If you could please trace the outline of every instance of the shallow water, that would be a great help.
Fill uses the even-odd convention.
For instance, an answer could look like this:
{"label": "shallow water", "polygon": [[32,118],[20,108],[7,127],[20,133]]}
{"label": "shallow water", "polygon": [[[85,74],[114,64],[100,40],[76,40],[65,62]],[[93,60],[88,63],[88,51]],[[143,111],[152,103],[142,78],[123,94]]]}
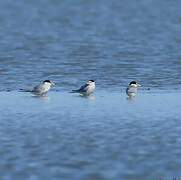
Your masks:
{"label": "shallow water", "polygon": [[180,108],[180,101],[176,100],[181,98],[180,93],[176,91],[148,92],[141,91],[137,97],[131,100],[126,98],[125,93],[112,93],[105,91],[100,91],[88,98],[82,97],[64,92],[52,92],[46,97],[36,97],[32,96],[28,93],[6,92],[0,92],[1,100],[0,107],[1,111],[0,118],[0,152],[1,156],[0,167],[0,177],[6,179],[63,179],[148,179],[171,178],[181,176],[180,170],[181,162],[179,158],[181,154],[180,119],[181,119]]}
{"label": "shallow water", "polygon": [[[159,178],[170,179],[174,177],[181,177],[180,169],[181,165],[180,154],[181,145],[180,132],[181,128],[180,123],[181,116],[180,112],[181,66],[181,36],[180,32],[181,26],[181,0],[172,1],[160,0],[141,0],[137,1],[125,0],[39,0],[23,1],[1,0],[0,5],[0,148],[0,179],[5,180],[27,180],[73,179],[92,180],[113,179],[154,180]],[[17,92],[21,88],[27,88],[35,86],[44,79],[51,79],[57,84],[47,97],[41,98],[33,97],[28,93]],[[88,79],[95,79],[97,85],[94,97],[84,98],[67,93],[71,89],[77,88]],[[133,100],[126,99],[125,89],[130,80],[138,80],[144,87],[139,91],[139,95]]]}

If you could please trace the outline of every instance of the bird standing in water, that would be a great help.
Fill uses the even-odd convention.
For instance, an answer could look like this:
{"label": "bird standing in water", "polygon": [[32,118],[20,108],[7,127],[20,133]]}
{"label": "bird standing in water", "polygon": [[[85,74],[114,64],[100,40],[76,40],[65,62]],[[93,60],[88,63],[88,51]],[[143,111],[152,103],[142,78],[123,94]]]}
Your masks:
{"label": "bird standing in water", "polygon": [[94,92],[95,88],[95,81],[93,80],[88,80],[86,84],[80,87],[80,88],[76,90],[72,90],[71,93],[79,93],[79,94],[84,96],[88,96]]}
{"label": "bird standing in water", "polygon": [[126,90],[126,94],[130,97],[135,97],[137,93],[138,87],[142,87],[141,86],[138,82],[134,81],[131,81],[129,85]]}
{"label": "bird standing in water", "polygon": [[35,95],[39,96],[43,96],[47,94],[47,93],[54,84],[55,86],[54,82],[53,82],[49,80],[46,80],[44,81],[40,84],[36,86],[31,90],[29,90],[19,89],[25,92],[30,92]]}

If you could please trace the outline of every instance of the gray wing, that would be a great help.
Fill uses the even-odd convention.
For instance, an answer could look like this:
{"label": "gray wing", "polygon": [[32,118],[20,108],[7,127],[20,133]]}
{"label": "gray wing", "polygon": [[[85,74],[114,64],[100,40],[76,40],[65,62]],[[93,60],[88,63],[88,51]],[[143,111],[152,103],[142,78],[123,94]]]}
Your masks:
{"label": "gray wing", "polygon": [[126,90],[126,92],[128,95],[132,93],[137,93],[137,88],[133,87],[128,87]]}
{"label": "gray wing", "polygon": [[32,91],[32,92],[37,93],[44,93],[46,90],[44,86],[40,85],[36,86],[35,86]]}
{"label": "gray wing", "polygon": [[82,86],[77,90],[80,92],[86,92],[88,88],[89,84],[86,84]]}
{"label": "gray wing", "polygon": [[128,96],[129,92],[129,88],[126,88],[126,93]]}
{"label": "gray wing", "polygon": [[82,91],[82,93],[87,91],[89,84],[86,84],[80,87],[80,88],[76,90],[72,90],[71,93],[81,93]]}

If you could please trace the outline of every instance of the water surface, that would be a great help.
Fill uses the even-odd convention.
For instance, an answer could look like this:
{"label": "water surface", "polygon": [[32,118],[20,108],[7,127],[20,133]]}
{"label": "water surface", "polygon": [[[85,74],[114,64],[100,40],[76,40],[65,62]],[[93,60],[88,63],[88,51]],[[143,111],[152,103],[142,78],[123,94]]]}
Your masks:
{"label": "water surface", "polygon": [[177,101],[181,96],[178,91],[170,92],[165,91],[159,92],[143,92],[136,98],[131,100],[126,98],[125,93],[111,93],[104,91],[99,91],[93,96],[86,98],[64,92],[51,92],[48,97],[38,98],[25,93],[9,92],[0,92],[1,100],[0,107],[1,111],[0,118],[0,152],[1,156],[0,169],[1,178],[9,179],[76,179],[153,179],[178,177],[181,176],[180,169],[181,162],[179,158],[181,145],[180,130],[181,132],[180,121],[181,117],[180,110],[180,101]]}
{"label": "water surface", "polygon": [[180,49],[181,43],[181,10],[180,12],[181,1],[177,0],[173,1],[157,0],[142,0],[135,2],[128,0],[115,0],[111,1],[105,0],[88,0],[84,1],[64,0],[60,1],[56,0],[39,0],[25,1],[21,0],[17,2],[10,0],[1,0],[0,13],[0,72],[1,90],[8,89],[15,90],[22,86],[35,84],[44,79],[49,78],[55,80],[58,86],[65,90],[75,87],[76,84],[83,82],[90,78],[95,80],[101,84],[100,88],[113,89],[119,90],[119,87],[127,85],[129,81],[134,79],[139,81],[145,86],[162,89],[181,89],[181,79],[181,53]]}
{"label": "water surface", "polygon": [[[23,1],[1,0],[0,5],[0,158],[0,179],[5,180],[45,180],[56,179],[101,180],[110,179],[155,180],[159,178],[170,179],[174,177],[181,177],[180,169],[181,165],[180,155],[181,143],[180,135],[181,129],[180,122],[181,116],[180,112],[181,68],[181,53],[180,49],[181,43],[181,1],[151,0],[141,0],[137,1],[125,0],[40,0]],[[33,87],[46,78],[56,82],[56,87],[49,93],[48,97],[40,98],[33,97],[29,94],[17,92],[19,89]],[[83,98],[66,92],[81,85],[88,79],[95,79],[97,85],[95,95],[90,98]],[[126,100],[125,89],[130,80],[138,80],[143,86],[135,100]]]}

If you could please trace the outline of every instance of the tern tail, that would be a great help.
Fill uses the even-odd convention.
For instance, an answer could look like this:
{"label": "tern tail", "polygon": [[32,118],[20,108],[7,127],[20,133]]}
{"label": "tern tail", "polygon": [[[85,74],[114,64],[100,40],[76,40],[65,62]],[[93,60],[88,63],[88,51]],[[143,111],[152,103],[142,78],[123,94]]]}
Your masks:
{"label": "tern tail", "polygon": [[32,90],[26,89],[18,89],[22,92],[32,92]]}
{"label": "tern tail", "polygon": [[80,91],[78,90],[73,90],[68,93],[78,93]]}

